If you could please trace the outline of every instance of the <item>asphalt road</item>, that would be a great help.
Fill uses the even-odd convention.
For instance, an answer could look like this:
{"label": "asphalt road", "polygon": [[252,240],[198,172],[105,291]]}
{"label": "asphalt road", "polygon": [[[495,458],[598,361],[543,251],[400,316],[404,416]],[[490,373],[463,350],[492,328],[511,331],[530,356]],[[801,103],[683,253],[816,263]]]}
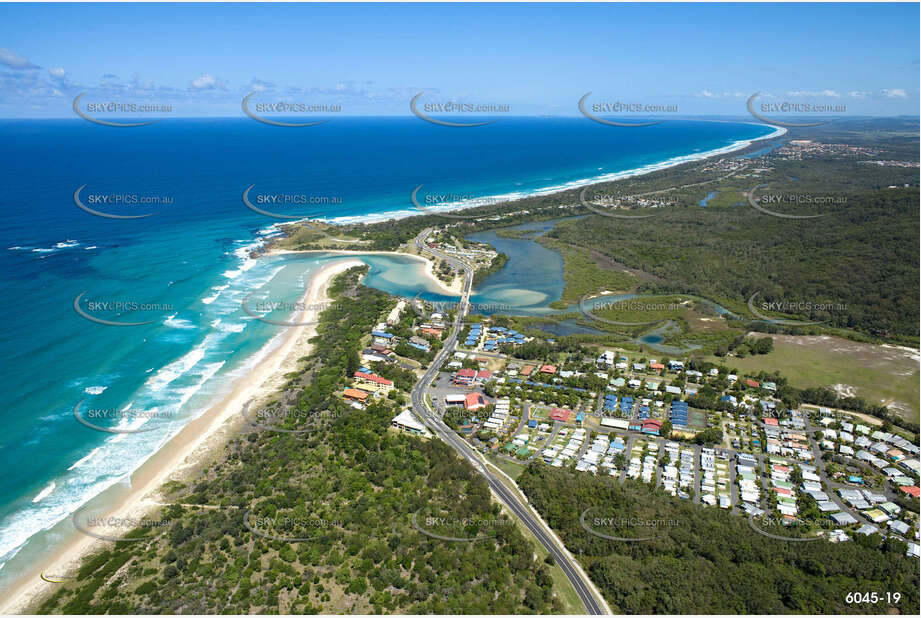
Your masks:
{"label": "asphalt road", "polygon": [[492,491],[513,514],[517,516],[552,556],[570,581],[586,608],[586,613],[594,615],[605,615],[602,603],[596,598],[588,580],[574,564],[568,554],[550,534],[517,495],[502,483],[497,476],[490,472],[470,445],[459,437],[434,414],[429,409],[424,400],[425,390],[437,374],[441,366],[454,353],[461,324],[468,309],[469,297],[472,289],[473,271],[468,264],[427,247],[422,241],[430,230],[423,230],[414,241],[417,247],[447,261],[465,273],[465,283],[454,324],[441,351],[432,362],[424,375],[416,384],[411,393],[412,406],[415,413],[434,433],[463,457],[486,479]]}

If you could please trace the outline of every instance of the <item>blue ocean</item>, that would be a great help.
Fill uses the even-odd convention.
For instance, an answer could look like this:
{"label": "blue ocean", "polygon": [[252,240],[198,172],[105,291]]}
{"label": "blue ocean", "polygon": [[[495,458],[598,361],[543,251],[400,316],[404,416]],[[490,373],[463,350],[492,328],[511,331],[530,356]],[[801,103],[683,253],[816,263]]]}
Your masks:
{"label": "blue ocean", "polygon": [[[520,196],[553,191],[694,158],[769,135],[773,128],[751,124],[672,121],[643,129],[612,128],[581,118],[506,119],[485,127],[458,129],[432,125],[414,118],[343,118],[310,128],[278,128],[243,119],[171,119],[138,128],[101,127],[81,120],[1,121],[0,293],[7,302],[0,328],[3,364],[0,408],[3,430],[0,448],[0,563],[6,563],[38,533],[50,528],[103,489],[121,482],[189,420],[200,414],[263,356],[284,328],[255,319],[242,308],[242,300],[298,300],[318,267],[338,257],[328,255],[251,258],[249,253],[278,232],[278,220],[248,210],[240,196],[248,186],[261,195],[320,196],[322,203],[265,203],[266,210],[336,222],[369,221],[420,214],[410,201],[411,190],[423,183],[427,191],[469,197]],[[397,257],[370,256],[368,284],[393,293],[436,297],[417,263]],[[495,298],[490,298],[488,279],[475,301],[509,303],[509,273],[494,278]],[[559,287],[544,287],[524,304],[547,303],[559,298]],[[77,190],[81,204],[98,212],[143,218],[122,219],[94,216],[74,203]],[[76,414],[116,433],[91,428],[75,419]],[[14,573],[0,568],[0,582]],[[273,311],[284,320],[286,304]]]}

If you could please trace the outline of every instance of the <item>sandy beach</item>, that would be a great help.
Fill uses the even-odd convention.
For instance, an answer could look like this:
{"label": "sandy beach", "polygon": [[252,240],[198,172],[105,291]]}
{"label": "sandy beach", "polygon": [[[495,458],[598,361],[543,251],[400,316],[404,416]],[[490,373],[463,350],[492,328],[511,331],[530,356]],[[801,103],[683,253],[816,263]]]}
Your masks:
{"label": "sandy beach", "polygon": [[390,255],[408,257],[425,263],[427,275],[443,294],[461,296],[463,289],[463,277],[456,277],[450,286],[438,278],[434,272],[435,262],[423,256],[409,253],[394,251],[366,251],[344,250],[301,250],[273,249],[266,252],[265,255],[308,254],[320,253],[348,255]]}
{"label": "sandy beach", "polygon": [[[92,510],[94,514],[117,518],[134,519],[149,517],[163,504],[160,498],[160,488],[167,481],[193,478],[196,472],[219,456],[223,444],[238,432],[243,421],[241,410],[247,402],[269,397],[283,384],[284,375],[297,368],[298,360],[310,352],[312,346],[307,341],[315,335],[315,325],[290,327],[267,344],[265,355],[245,376],[237,380],[229,394],[187,425],[131,475],[129,490],[123,490],[107,508]],[[28,612],[59,584],[44,581],[41,576],[44,571],[59,576],[74,572],[83,557],[109,543],[75,531],[71,537],[41,565],[22,575],[0,600],[0,612],[6,614]],[[325,266],[316,273],[302,299],[304,308],[294,321],[311,321],[317,318],[317,303],[329,302],[326,292],[332,278],[347,269],[362,264],[359,260],[350,259]],[[108,532],[117,537],[119,532]]]}

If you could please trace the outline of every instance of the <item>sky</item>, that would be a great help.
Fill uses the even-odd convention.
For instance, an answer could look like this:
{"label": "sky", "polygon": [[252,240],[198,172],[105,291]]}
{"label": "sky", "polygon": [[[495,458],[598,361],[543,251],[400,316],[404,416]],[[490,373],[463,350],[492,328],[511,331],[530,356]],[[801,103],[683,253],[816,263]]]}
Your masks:
{"label": "sky", "polygon": [[919,114],[919,3],[764,4],[437,4],[0,4],[0,118],[74,118],[73,98],[86,91],[82,102],[170,105],[170,116],[241,116],[241,98],[255,91],[252,102],[283,102],[306,105],[338,105],[342,115],[407,115],[411,97],[424,91],[419,103],[452,102],[506,106],[511,115],[579,115],[578,100],[590,91],[589,106],[606,102],[663,106],[671,113],[695,115],[745,115],[747,98],[759,91],[758,103],[784,102],[834,106],[833,113],[882,116]]}

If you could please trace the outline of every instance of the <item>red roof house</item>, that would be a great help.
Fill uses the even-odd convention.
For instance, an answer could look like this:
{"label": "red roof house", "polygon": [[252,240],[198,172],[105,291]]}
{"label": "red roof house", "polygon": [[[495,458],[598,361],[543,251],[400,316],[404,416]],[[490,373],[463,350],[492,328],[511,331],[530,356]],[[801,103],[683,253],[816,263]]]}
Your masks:
{"label": "red roof house", "polygon": [[470,393],[466,395],[465,402],[465,408],[469,411],[475,411],[486,407],[487,403],[483,395],[479,393]]}
{"label": "red roof house", "polygon": [[567,409],[553,408],[552,409],[549,415],[550,419],[555,420],[553,421],[567,422],[573,411]]}
{"label": "red roof house", "polygon": [[540,372],[546,374],[555,374],[557,370],[556,366],[552,365],[544,365],[540,368]]}
{"label": "red roof house", "polygon": [[368,394],[362,391],[355,389],[350,388],[346,388],[343,394],[346,398],[358,401],[363,401],[368,398]]}
{"label": "red roof house", "polygon": [[353,376],[360,381],[369,382],[386,386],[392,386],[393,382],[392,381],[379,376],[373,374],[356,371]]}
{"label": "red roof house", "polygon": [[641,431],[645,433],[649,433],[653,434],[658,435],[661,430],[662,421],[655,419],[647,419],[642,422],[641,427]]}
{"label": "red roof house", "polygon": [[455,375],[454,384],[459,385],[469,385],[473,383],[476,377],[477,372],[472,369],[468,369],[460,369]]}

